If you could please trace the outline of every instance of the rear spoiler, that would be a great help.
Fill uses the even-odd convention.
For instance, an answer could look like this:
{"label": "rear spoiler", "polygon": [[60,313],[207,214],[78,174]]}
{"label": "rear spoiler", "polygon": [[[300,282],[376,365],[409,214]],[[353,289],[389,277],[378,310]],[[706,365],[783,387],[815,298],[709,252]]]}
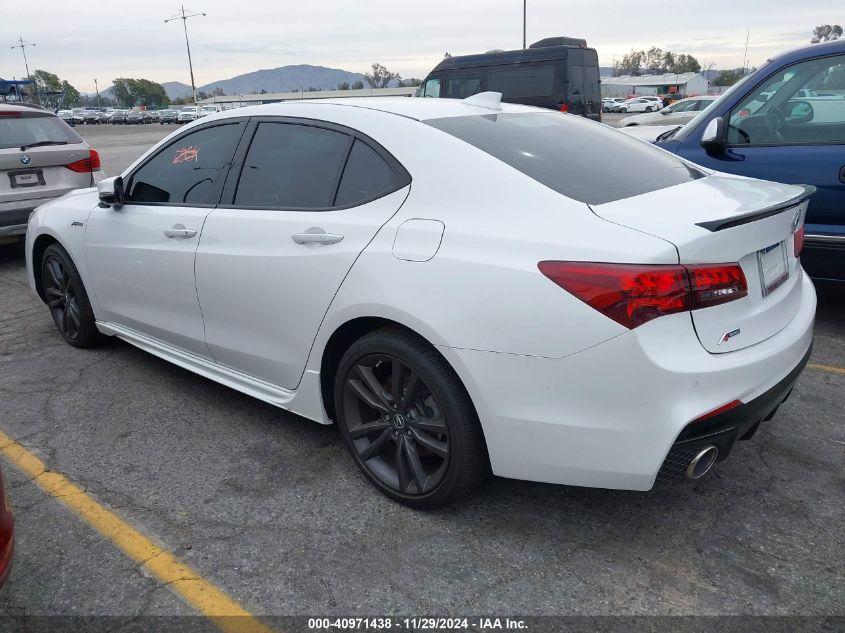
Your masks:
{"label": "rear spoiler", "polygon": [[698,223],[696,225],[713,232],[757,221],[780,213],[799,204],[807,199],[815,193],[817,187],[810,185],[801,185],[805,190],[797,196],[782,203],[759,210],[733,217]]}

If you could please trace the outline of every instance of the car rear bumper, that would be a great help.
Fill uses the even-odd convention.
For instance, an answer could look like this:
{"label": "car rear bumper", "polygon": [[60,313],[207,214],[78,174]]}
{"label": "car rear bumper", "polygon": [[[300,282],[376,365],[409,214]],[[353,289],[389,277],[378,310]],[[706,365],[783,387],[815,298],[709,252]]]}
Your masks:
{"label": "car rear bumper", "polygon": [[760,396],[731,409],[702,421],[693,421],[683,429],[667,454],[656,477],[655,485],[673,484],[685,478],[689,464],[699,452],[710,446],[714,446],[718,451],[717,461],[726,459],[737,440],[748,440],[753,436],[761,423],[770,420],[776,413],[780,405],[788,399],[797,380],[810,358],[812,345],[797,365],[787,376]]}
{"label": "car rear bumper", "polygon": [[548,358],[447,348],[442,351],[461,376],[477,408],[487,443],[493,472],[501,476],[569,485],[638,490],[650,490],[667,455],[688,423],[736,399],[749,405],[787,379],[801,365],[811,345],[817,296],[807,275],[802,278],[802,295],[798,311],[782,331],[755,345],[729,353],[711,354],[702,347],[695,334],[689,312],[661,317],[608,341],[564,358]]}

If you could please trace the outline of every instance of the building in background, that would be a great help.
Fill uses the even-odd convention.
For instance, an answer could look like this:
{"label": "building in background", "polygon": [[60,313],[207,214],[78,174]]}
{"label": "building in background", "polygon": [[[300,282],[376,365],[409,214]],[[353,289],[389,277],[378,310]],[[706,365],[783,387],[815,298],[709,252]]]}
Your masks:
{"label": "building in background", "polygon": [[602,78],[601,89],[602,97],[627,97],[633,95],[652,95],[675,94],[686,96],[708,94],[709,83],[703,73],[693,73],[673,73],[657,75],[626,76]]}

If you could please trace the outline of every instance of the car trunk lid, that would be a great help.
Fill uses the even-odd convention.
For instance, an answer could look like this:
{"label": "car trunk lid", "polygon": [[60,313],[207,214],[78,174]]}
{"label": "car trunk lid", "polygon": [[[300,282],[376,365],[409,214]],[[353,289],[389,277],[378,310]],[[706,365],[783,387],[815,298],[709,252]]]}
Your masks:
{"label": "car trunk lid", "polygon": [[606,220],[668,240],[677,247],[680,264],[720,264],[739,263],[748,284],[748,296],[718,305],[692,311],[692,321],[702,346],[712,353],[724,353],[748,347],[773,336],[787,325],[797,311],[801,300],[801,262],[795,255],[794,233],[803,226],[807,203],[813,188],[779,184],[719,174],[634,197],[591,207],[595,213]]}
{"label": "car trunk lid", "polygon": [[76,188],[91,186],[91,172],[75,172],[64,166],[90,157],[90,149],[85,144],[70,144],[65,145],[38,146],[29,148],[22,152],[19,148],[0,149],[0,202],[7,202],[54,197]]}

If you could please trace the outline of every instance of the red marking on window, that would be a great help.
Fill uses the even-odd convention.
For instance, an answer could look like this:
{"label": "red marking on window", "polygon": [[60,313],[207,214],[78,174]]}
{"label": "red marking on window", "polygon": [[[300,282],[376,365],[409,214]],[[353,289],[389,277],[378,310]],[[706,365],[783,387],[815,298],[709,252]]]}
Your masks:
{"label": "red marking on window", "polygon": [[196,146],[189,146],[177,149],[176,153],[172,161],[172,164],[178,164],[192,161],[197,162],[199,150]]}

